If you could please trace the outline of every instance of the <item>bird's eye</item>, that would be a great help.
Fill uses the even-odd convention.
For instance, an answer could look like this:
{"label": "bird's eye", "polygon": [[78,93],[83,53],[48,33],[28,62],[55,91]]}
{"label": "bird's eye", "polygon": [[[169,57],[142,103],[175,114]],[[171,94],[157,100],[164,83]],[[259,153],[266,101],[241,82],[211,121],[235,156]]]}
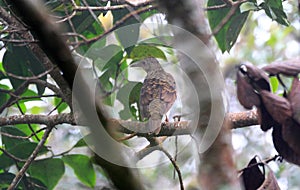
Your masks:
{"label": "bird's eye", "polygon": [[247,72],[247,68],[246,65],[241,65],[239,68],[240,71],[244,74],[248,73]]}

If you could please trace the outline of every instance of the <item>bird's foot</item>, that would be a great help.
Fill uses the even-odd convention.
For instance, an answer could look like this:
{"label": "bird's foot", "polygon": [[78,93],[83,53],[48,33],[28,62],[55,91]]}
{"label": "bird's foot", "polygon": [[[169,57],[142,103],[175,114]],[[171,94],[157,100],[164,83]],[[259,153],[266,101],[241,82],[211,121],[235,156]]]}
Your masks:
{"label": "bird's foot", "polygon": [[179,125],[182,115],[175,115],[174,117],[173,115],[174,125],[176,129]]}
{"label": "bird's foot", "polygon": [[178,121],[178,123],[181,119],[182,115],[175,115],[174,117],[173,115],[173,120],[176,121]]}

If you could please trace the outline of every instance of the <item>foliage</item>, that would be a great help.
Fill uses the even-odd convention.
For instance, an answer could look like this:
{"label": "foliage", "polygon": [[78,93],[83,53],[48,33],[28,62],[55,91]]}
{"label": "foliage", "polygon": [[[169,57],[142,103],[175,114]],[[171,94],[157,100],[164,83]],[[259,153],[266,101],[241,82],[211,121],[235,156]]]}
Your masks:
{"label": "foliage", "polygon": [[[131,7],[127,9],[128,5],[113,1],[108,4],[104,1],[88,0],[75,0],[76,8],[71,1],[66,2],[53,0],[48,0],[44,2],[51,15],[64,25],[63,35],[70,47],[74,48],[74,52],[92,62],[92,67],[99,80],[100,92],[104,98],[104,103],[112,109],[119,104],[118,117],[124,120],[136,120],[140,119],[139,108],[139,96],[142,83],[130,80],[129,68],[131,63],[150,56],[164,60],[170,60],[175,54],[168,45],[172,36],[167,36],[163,39],[153,37],[144,39],[141,33],[142,23],[147,19],[159,12],[145,4]],[[57,91],[61,91],[52,78],[49,77],[49,73],[57,68],[46,69],[45,65],[36,55],[31,46],[36,43],[34,34],[32,39],[25,39],[16,32],[2,29],[1,40],[4,45],[4,53],[0,69],[0,114],[7,117],[17,114],[44,114],[50,117],[53,112],[57,114],[70,113],[72,109]],[[54,189],[66,173],[65,169],[67,165],[72,168],[74,174],[81,183],[90,188],[94,188],[97,184],[96,176],[97,172],[106,180],[106,176],[97,170],[90,156],[79,150],[88,147],[81,137],[67,149],[63,147],[62,153],[55,152],[54,147],[46,145],[52,140],[48,141],[39,151],[38,158],[32,162],[26,175],[19,184],[18,189],[27,189],[33,185],[35,189]],[[223,8],[210,10],[209,7],[224,5],[224,0],[207,0],[207,15],[210,25],[219,48],[222,52],[233,50],[244,27],[246,27],[252,12],[264,11],[267,16],[281,25],[289,26],[289,22],[280,0],[270,1],[266,0],[259,4],[254,0],[241,3],[235,1]],[[24,124],[14,124],[1,127],[0,172],[0,188],[7,188],[16,175],[11,169],[15,168],[20,169],[44,136],[45,128],[42,124],[38,125],[28,122]],[[108,16],[110,12],[112,17],[113,30],[104,28],[103,23],[98,19],[101,15]],[[276,33],[272,33],[270,39],[266,42],[271,46],[276,46],[280,40]],[[270,81],[273,92],[280,90],[279,81],[272,77]],[[123,6],[123,8],[113,9],[109,12],[109,6]],[[120,31],[116,29],[130,24],[135,24],[129,26],[124,30]],[[1,1],[2,6],[13,15],[12,11]],[[86,8],[90,7],[100,8],[95,10]],[[134,15],[130,15],[134,11],[140,11]],[[114,40],[106,34],[111,33]],[[71,151],[79,151],[80,153],[72,153]],[[125,21],[121,19],[129,17]],[[145,11],[140,10],[146,7]],[[227,20],[222,19],[228,16]],[[186,171],[186,175],[190,172]]]}

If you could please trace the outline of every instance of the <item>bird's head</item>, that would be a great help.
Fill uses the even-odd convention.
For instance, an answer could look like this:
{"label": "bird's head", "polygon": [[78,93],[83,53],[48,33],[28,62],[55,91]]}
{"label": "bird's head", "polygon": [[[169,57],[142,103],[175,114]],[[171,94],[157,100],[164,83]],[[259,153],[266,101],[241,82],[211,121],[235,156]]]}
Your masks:
{"label": "bird's head", "polygon": [[157,60],[158,59],[156,59],[152,57],[149,57],[139,61],[132,64],[131,67],[140,67],[142,68],[147,72],[155,70],[160,69],[162,68],[160,64]]}

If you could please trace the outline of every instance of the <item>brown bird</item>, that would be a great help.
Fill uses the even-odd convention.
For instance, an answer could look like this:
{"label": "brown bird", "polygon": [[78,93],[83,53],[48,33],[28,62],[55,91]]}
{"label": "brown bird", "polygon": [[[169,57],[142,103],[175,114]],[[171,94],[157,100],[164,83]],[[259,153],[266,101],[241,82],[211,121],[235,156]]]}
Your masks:
{"label": "brown bird", "polygon": [[175,81],[171,74],[165,72],[158,61],[154,57],[150,57],[132,65],[134,67],[140,67],[144,69],[147,73],[147,75],[143,83],[140,94],[140,100],[139,102],[140,106],[141,120],[148,120],[148,127],[157,134],[160,132],[161,122],[163,115],[167,113],[175,101],[177,97],[176,92],[176,86]]}

